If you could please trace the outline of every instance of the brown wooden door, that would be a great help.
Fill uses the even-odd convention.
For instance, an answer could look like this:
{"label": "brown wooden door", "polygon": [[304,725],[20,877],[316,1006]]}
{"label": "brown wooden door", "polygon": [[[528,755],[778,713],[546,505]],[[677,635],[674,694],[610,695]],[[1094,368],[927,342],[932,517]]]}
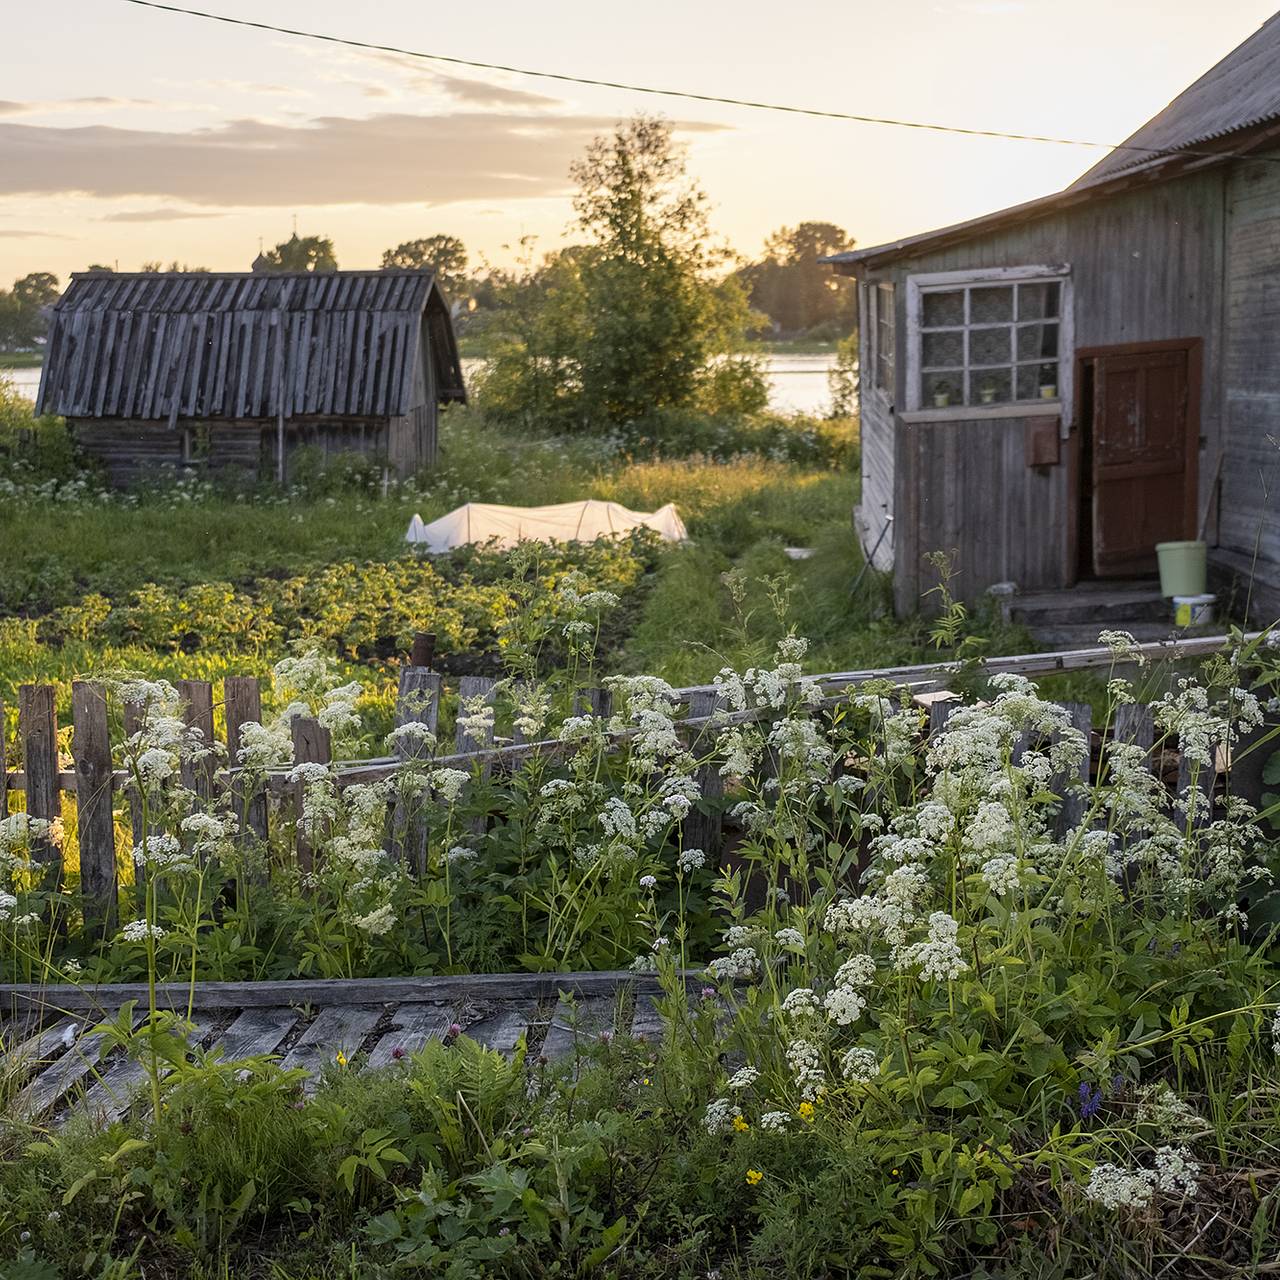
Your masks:
{"label": "brown wooden door", "polygon": [[1093,569],[1099,575],[1143,574],[1155,571],[1157,542],[1195,537],[1196,471],[1198,432],[1198,342],[1097,353],[1094,361],[1092,431],[1092,523]]}

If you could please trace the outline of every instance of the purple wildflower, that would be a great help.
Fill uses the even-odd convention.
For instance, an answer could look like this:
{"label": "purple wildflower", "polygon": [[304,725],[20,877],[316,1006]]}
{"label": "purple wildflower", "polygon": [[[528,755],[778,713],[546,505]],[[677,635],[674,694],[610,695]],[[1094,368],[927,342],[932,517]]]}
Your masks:
{"label": "purple wildflower", "polygon": [[1078,1088],[1079,1106],[1079,1113],[1082,1121],[1088,1121],[1097,1113],[1101,1106],[1102,1096],[1101,1090],[1086,1082],[1082,1082]]}

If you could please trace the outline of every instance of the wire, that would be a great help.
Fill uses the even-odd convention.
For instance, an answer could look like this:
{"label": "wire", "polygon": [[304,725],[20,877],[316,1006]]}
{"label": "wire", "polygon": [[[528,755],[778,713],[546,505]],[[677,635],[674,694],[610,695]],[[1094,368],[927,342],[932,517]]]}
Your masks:
{"label": "wire", "polygon": [[841,112],[649,86],[525,68],[403,48],[292,28],[151,0],[123,0],[135,6],[337,45],[476,69],[503,72],[521,76],[662,97],[812,117],[956,135],[1141,153],[1149,158],[1172,157],[1218,159],[1256,159],[1280,163],[1280,158],[1221,151],[1196,151],[1185,148],[1157,148],[1125,143],[1118,144],[1034,134],[978,129]]}
{"label": "wire", "polygon": [[821,118],[968,136],[1054,144],[1068,146],[1141,151],[1150,155],[1173,154],[1159,149],[1031,134],[998,131],[902,120],[676,90],[518,67],[420,51],[287,27],[150,0],[124,0],[136,6],[338,45],[484,70],[643,94]]}

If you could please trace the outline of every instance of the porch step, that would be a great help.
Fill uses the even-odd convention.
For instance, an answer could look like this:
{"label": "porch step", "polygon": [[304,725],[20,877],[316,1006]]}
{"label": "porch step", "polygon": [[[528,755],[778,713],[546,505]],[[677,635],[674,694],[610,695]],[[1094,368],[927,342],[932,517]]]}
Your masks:
{"label": "porch step", "polygon": [[1158,584],[1153,580],[1139,582],[1083,583],[1068,589],[1012,595],[1003,602],[1003,610],[1008,621],[1026,626],[1034,632],[1037,628],[1068,627],[1084,624],[1133,630],[1128,624],[1159,623],[1171,628],[1171,603],[1160,595]]}
{"label": "porch step", "polygon": [[1107,620],[1098,623],[1052,624],[1028,627],[1038,649],[1044,651],[1071,650],[1096,647],[1101,629],[1109,629],[1129,632],[1137,642],[1154,642],[1187,635],[1188,631],[1175,628],[1171,621],[1164,623],[1145,621]]}

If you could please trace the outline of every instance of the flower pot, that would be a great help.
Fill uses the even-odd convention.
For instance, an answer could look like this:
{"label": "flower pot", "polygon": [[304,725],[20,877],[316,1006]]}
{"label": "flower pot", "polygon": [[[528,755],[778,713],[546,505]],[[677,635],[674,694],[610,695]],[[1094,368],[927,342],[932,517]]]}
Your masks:
{"label": "flower pot", "polygon": [[1040,386],[1040,397],[1043,399],[1055,399],[1057,396],[1057,389],[1056,384],[1049,384]]}
{"label": "flower pot", "polygon": [[940,408],[948,407],[950,400],[949,394],[945,393],[938,393],[933,396],[933,402],[935,407]]}
{"label": "flower pot", "polygon": [[984,390],[980,392],[980,400],[982,404],[991,404],[995,402],[995,390]]}

